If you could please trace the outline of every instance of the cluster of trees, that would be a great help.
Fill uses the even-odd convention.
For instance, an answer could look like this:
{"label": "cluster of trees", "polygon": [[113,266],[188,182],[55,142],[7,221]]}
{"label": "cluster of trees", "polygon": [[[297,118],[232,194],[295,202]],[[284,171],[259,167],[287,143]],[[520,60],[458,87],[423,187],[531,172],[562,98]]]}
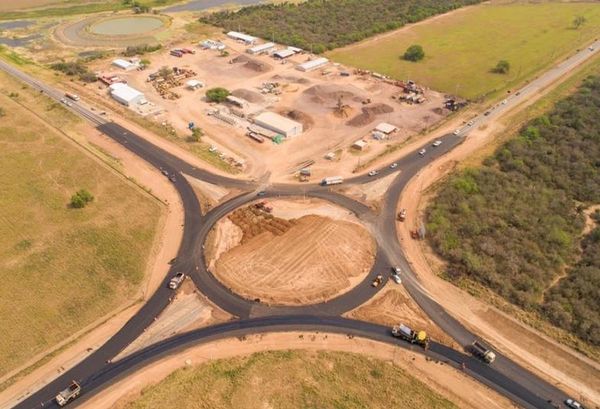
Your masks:
{"label": "cluster of trees", "polygon": [[208,101],[220,103],[225,101],[226,99],[230,94],[229,90],[226,89],[221,87],[217,87],[209,89],[206,92],[206,97]]}
{"label": "cluster of trees", "polygon": [[202,17],[202,22],[222,27],[228,30],[240,30],[267,39],[273,39],[278,42],[295,46],[318,53],[359,41],[375,34],[399,28],[408,23],[414,22],[467,5],[478,3],[482,0],[310,0],[299,3],[289,3],[267,4],[245,7],[237,11],[222,11]]}
{"label": "cluster of trees", "polygon": [[[559,102],[552,112],[533,121],[523,128],[518,137],[506,143],[478,169],[468,169],[452,176],[439,192],[437,198],[427,211],[428,236],[435,250],[449,261],[447,276],[451,281],[466,277],[485,285],[510,301],[526,309],[536,311],[556,325],[571,331],[581,338],[595,345],[600,345],[600,286],[600,233],[597,229],[583,241],[583,256],[577,261],[583,224],[583,210],[588,204],[600,203],[600,77],[591,77],[584,82],[576,94]],[[574,264],[567,272],[566,278],[554,282],[569,264]]]}
{"label": "cluster of trees", "polygon": [[129,46],[124,50],[122,54],[127,57],[132,57],[137,55],[141,55],[152,52],[156,51],[162,48],[161,44],[157,44],[153,45],[143,44],[144,45]]}
{"label": "cluster of trees", "polygon": [[92,72],[90,72],[84,62],[80,60],[68,62],[61,62],[55,63],[50,66],[53,70],[59,71],[69,76],[77,76],[81,81],[89,83],[97,81],[97,76]]}
{"label": "cluster of trees", "polygon": [[81,189],[74,194],[71,198],[70,205],[73,208],[79,209],[85,207],[88,203],[92,202],[94,198],[92,194],[85,189]]}

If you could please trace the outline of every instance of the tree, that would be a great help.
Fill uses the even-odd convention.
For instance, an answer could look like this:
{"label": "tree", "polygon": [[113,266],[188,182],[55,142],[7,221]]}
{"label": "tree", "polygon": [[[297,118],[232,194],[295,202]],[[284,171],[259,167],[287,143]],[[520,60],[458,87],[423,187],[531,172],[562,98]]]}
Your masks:
{"label": "tree", "polygon": [[226,100],[226,99],[228,95],[229,97],[230,93],[227,89],[220,87],[215,87],[217,88],[213,88],[206,91],[206,96],[209,102],[216,102],[220,103]]}
{"label": "tree", "polygon": [[576,16],[573,21],[573,26],[575,29],[579,29],[581,26],[585,24],[586,20],[586,18],[582,16]]}
{"label": "tree", "polygon": [[195,128],[192,128],[192,134],[188,139],[189,142],[199,142],[201,141],[201,137],[205,134],[204,133],[201,128],[197,127],[193,127]]}
{"label": "tree", "polygon": [[510,64],[508,61],[504,60],[500,60],[497,64],[492,71],[495,73],[503,74],[507,74],[509,72],[510,68]]}
{"label": "tree", "polygon": [[166,80],[171,76],[173,72],[172,69],[166,66],[164,66],[160,68],[158,72],[159,76]]}
{"label": "tree", "polygon": [[88,203],[93,201],[94,197],[90,192],[84,189],[81,189],[74,194],[71,198],[70,204],[72,208],[76,208],[77,209],[85,207]]}
{"label": "tree", "polygon": [[421,60],[425,57],[425,53],[421,45],[411,45],[406,51],[403,56],[403,59],[409,61],[416,62]]}

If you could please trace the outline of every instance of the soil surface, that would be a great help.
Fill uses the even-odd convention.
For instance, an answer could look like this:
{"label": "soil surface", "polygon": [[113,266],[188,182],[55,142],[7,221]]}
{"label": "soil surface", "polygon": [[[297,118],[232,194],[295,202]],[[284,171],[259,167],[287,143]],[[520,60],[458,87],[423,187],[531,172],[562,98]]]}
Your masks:
{"label": "soil surface", "polygon": [[[207,252],[209,269],[228,287],[241,296],[252,300],[256,299],[269,304],[300,305],[321,302],[346,291],[361,281],[368,273],[374,261],[375,244],[368,231],[358,223],[335,219],[335,215],[340,211],[325,211],[336,206],[321,204],[321,215],[305,214],[306,210],[294,209],[286,200],[266,203],[269,208],[278,209],[281,204],[282,210],[273,210],[271,214],[253,204],[235,211],[216,225]],[[340,215],[345,218],[350,216],[343,210]]]}

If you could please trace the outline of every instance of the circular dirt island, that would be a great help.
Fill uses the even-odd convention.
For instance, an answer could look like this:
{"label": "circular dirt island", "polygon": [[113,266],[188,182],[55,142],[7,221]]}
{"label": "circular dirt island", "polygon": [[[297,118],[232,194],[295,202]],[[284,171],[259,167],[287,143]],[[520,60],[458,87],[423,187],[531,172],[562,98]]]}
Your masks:
{"label": "circular dirt island", "polygon": [[376,247],[375,241],[352,213],[322,200],[312,199],[285,200],[279,199],[256,202],[236,210],[217,223],[209,235],[205,246],[207,266],[214,276],[235,293],[247,299],[274,305],[304,305],[322,302],[346,292],[363,280],[369,272],[374,262]]}

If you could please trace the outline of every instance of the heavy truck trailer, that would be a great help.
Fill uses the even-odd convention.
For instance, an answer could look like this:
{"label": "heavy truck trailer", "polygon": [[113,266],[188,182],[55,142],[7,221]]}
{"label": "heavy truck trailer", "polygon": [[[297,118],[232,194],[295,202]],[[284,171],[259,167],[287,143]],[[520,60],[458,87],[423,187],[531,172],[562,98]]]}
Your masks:
{"label": "heavy truck trailer", "polygon": [[480,342],[476,340],[469,346],[469,352],[478,357],[488,364],[493,363],[497,355],[493,351]]}
{"label": "heavy truck trailer", "polygon": [[399,324],[392,328],[392,336],[403,339],[411,343],[419,345],[427,348],[430,340],[425,331],[417,331],[413,330],[409,327],[403,324]]}

